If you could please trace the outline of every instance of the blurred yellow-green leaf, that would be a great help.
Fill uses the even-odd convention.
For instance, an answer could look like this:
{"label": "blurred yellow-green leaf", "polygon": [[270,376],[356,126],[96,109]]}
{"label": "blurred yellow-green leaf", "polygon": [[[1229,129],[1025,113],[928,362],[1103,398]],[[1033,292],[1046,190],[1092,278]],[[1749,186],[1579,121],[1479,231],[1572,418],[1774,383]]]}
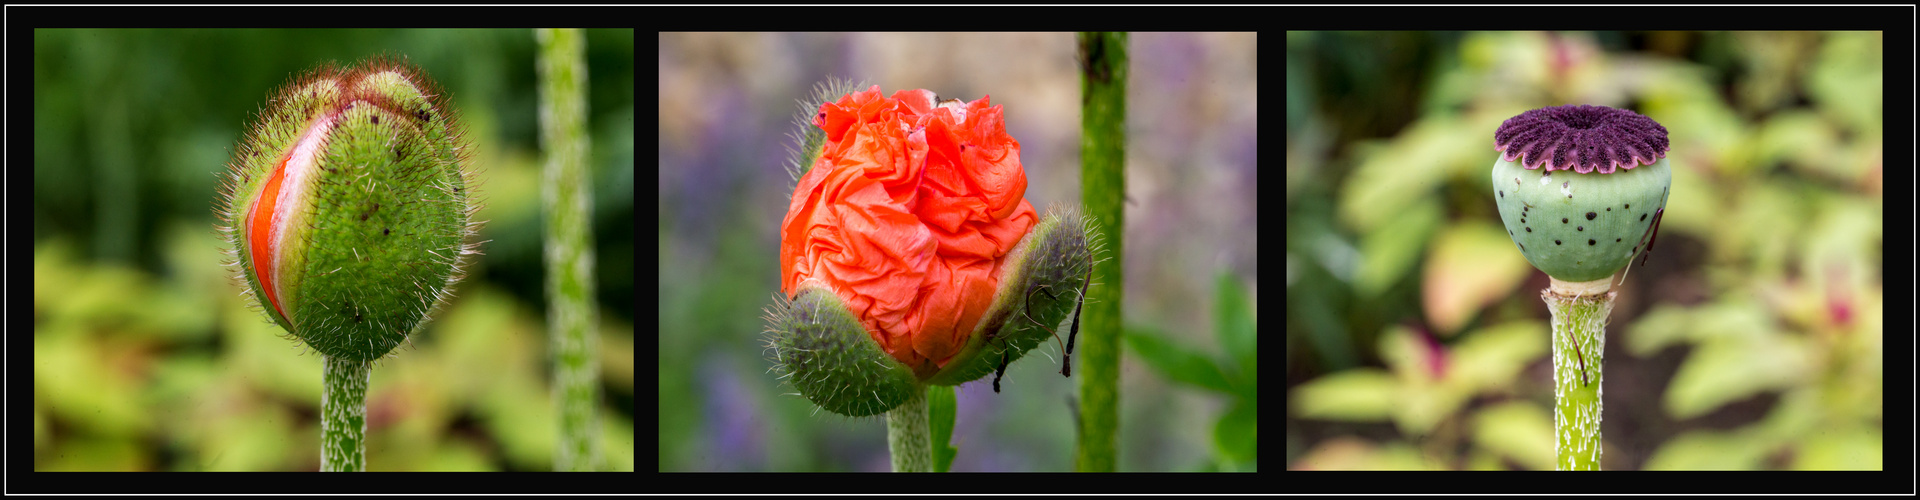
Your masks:
{"label": "blurred yellow-green leaf", "polygon": [[1356,229],[1368,231],[1404,214],[1445,178],[1468,164],[1477,164],[1484,160],[1490,162],[1493,155],[1480,148],[1487,141],[1463,125],[1459,116],[1440,115],[1423,119],[1409,128],[1402,138],[1373,148],[1343,187],[1340,209],[1343,220]]}
{"label": "blurred yellow-green leaf", "polygon": [[1450,335],[1456,332],[1486,305],[1500,298],[1510,296],[1512,289],[1533,270],[1506,234],[1497,226],[1484,221],[1463,221],[1448,227],[1435,240],[1427,261],[1423,282],[1422,301],[1427,317],[1439,334]]}
{"label": "blurred yellow-green leaf", "polygon": [[1476,390],[1503,390],[1509,388],[1527,364],[1542,357],[1548,348],[1549,327],[1545,322],[1527,320],[1509,322],[1470,332],[1452,349],[1448,366],[1450,376],[1459,378],[1463,384]]}
{"label": "blurred yellow-green leaf", "polygon": [[1435,468],[1419,451],[1403,443],[1391,443],[1383,445],[1375,445],[1358,439],[1348,438],[1338,438],[1321,444],[1291,465],[1289,469],[1298,470],[1431,470]]}
{"label": "blurred yellow-green leaf", "polygon": [[1856,426],[1848,427],[1823,429],[1812,432],[1798,447],[1793,466],[1797,470],[1883,470],[1882,436],[1878,429]]}
{"label": "blurred yellow-green leaf", "polygon": [[1393,370],[1401,385],[1398,395],[1399,403],[1393,406],[1394,421],[1402,431],[1414,435],[1422,435],[1432,430],[1436,424],[1458,409],[1473,393],[1475,388],[1452,368],[1451,354],[1433,340],[1405,327],[1396,326],[1381,334],[1379,348],[1382,358]]}
{"label": "blurred yellow-green leaf", "polygon": [[1805,84],[1812,99],[1819,103],[1823,111],[1837,117],[1860,133],[1877,132],[1881,126],[1883,78],[1882,57],[1883,34],[1876,32],[1830,32],[1807,76]]}
{"label": "blurred yellow-green leaf", "polygon": [[1676,418],[1684,419],[1704,414],[1723,404],[1745,398],[1763,390],[1784,387],[1806,375],[1808,368],[1804,345],[1795,339],[1778,335],[1752,338],[1719,338],[1699,344],[1674,376],[1665,400],[1667,411]]}
{"label": "blurred yellow-green leaf", "polygon": [[1552,415],[1547,408],[1529,402],[1509,402],[1484,409],[1478,412],[1474,433],[1475,442],[1487,449],[1495,451],[1533,470],[1553,470],[1556,452],[1554,448]]}
{"label": "blurred yellow-green leaf", "polygon": [[1636,321],[1626,327],[1625,344],[1629,353],[1638,357],[1647,357],[1671,345],[1690,341],[1694,338],[1691,326],[1692,313],[1689,309],[1671,304],[1661,304],[1654,307]]}
{"label": "blurred yellow-green leaf", "polygon": [[1397,405],[1396,400],[1399,394],[1397,379],[1387,372],[1376,369],[1357,369],[1326,376],[1293,388],[1290,407],[1297,417],[1362,421],[1377,421],[1389,418]]}
{"label": "blurred yellow-green leaf", "polygon": [[1406,275],[1419,260],[1427,243],[1441,223],[1442,212],[1440,203],[1430,197],[1422,197],[1413,207],[1397,217],[1393,217],[1365,236],[1361,242],[1361,264],[1356,276],[1355,288],[1366,296],[1376,296]]}
{"label": "blurred yellow-green leaf", "polygon": [[1741,432],[1693,431],[1675,437],[1669,440],[1653,453],[1644,466],[1644,470],[1752,470],[1760,467],[1760,461],[1766,451],[1764,443],[1749,439]]}

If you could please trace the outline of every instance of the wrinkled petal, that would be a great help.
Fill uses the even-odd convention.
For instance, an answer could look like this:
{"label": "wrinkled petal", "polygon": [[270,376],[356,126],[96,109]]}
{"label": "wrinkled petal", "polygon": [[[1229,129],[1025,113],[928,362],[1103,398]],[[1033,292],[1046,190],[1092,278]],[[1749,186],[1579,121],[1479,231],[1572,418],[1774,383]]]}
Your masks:
{"label": "wrinkled petal", "polygon": [[923,375],[937,369],[958,352],[992,303],[1001,264],[1017,242],[1038,222],[1037,213],[1024,198],[1026,179],[1019,158],[1019,143],[1005,132],[1002,110],[987,100],[940,105],[930,90],[903,90],[883,98],[876,86],[821,106],[813,121],[828,136],[820,159],[799,181],[782,226],[781,260],[782,290],[791,297],[802,281],[819,280],[838,293],[886,352]]}

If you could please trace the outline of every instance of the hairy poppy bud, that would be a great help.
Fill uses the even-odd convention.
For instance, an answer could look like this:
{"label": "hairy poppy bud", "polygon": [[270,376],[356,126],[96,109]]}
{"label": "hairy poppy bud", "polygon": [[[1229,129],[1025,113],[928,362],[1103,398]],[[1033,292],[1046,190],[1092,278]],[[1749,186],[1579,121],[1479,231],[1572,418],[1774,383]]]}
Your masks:
{"label": "hairy poppy bud", "polygon": [[221,229],[236,259],[228,263],[265,314],[311,348],[329,358],[363,362],[382,357],[407,338],[447,296],[466,255],[476,253],[467,240],[475,228],[469,175],[463,166],[470,150],[443,97],[423,72],[405,64],[377,58],[351,68],[321,67],[299,77],[272,97],[245,138],[234,150],[218,210],[226,223]]}

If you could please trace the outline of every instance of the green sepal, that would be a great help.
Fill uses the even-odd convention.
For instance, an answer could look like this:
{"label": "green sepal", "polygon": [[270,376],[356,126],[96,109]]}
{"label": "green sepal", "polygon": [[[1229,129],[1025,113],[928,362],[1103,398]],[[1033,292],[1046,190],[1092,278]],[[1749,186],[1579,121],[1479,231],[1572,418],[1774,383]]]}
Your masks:
{"label": "green sepal", "polygon": [[316,350],[329,356],[364,361],[382,357],[404,341],[425,319],[456,274],[467,222],[464,189],[458,182],[458,157],[431,138],[435,126],[373,106],[358,106],[344,112],[332,135],[322,163],[326,172],[313,183],[312,209],[296,224],[309,234],[284,252],[303,256],[283,288],[298,291],[281,298],[302,327],[293,332]]}
{"label": "green sepal", "polygon": [[1004,265],[993,303],[963,348],[925,382],[937,385],[959,385],[996,373],[1003,363],[1017,360],[1044,341],[1053,339],[1056,329],[1063,343],[1072,332],[1066,322],[1079,304],[1100,244],[1098,235],[1078,209],[1053,207],[1016,247]]}
{"label": "green sepal", "polygon": [[810,282],[803,284],[791,302],[777,303],[766,312],[770,326],[767,346],[773,353],[774,370],[803,396],[824,409],[839,414],[858,417],[881,414],[905,403],[919,388],[912,371],[884,351],[840,298],[827,287]]}

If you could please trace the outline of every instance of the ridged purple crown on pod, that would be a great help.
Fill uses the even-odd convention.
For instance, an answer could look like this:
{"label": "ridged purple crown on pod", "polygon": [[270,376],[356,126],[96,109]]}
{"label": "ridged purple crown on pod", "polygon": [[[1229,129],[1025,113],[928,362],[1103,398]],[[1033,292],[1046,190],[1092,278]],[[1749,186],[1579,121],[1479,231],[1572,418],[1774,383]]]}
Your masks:
{"label": "ridged purple crown on pod", "polygon": [[1632,111],[1596,105],[1566,105],[1531,110],[1507,120],[1496,130],[1495,145],[1505,161],[1517,161],[1526,169],[1571,170],[1582,173],[1612,174],[1618,169],[1632,169],[1643,164],[1650,165],[1666,155],[1669,149],[1667,130],[1651,119]]}

